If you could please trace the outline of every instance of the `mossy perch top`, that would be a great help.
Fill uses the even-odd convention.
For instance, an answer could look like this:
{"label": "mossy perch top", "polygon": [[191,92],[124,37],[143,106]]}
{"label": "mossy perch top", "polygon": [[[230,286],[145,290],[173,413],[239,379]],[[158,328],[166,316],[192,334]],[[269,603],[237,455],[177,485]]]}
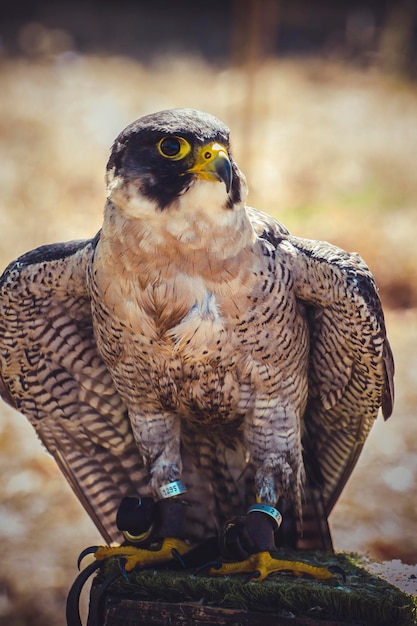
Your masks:
{"label": "mossy perch top", "polygon": [[[340,566],[346,574],[346,582],[336,576],[328,582],[277,574],[260,583],[247,583],[242,575],[219,578],[208,577],[205,573],[176,572],[163,570],[138,570],[119,577],[107,591],[107,595],[114,594],[132,599],[170,603],[193,602],[208,606],[240,609],[286,616],[308,617],[323,620],[334,619],[369,626],[411,626],[417,623],[417,600],[382,579],[371,574],[358,565],[361,557],[351,554],[328,555],[297,552],[297,557],[317,566]],[[94,585],[100,585],[106,577],[120,567],[117,559],[111,559],[97,576]]]}

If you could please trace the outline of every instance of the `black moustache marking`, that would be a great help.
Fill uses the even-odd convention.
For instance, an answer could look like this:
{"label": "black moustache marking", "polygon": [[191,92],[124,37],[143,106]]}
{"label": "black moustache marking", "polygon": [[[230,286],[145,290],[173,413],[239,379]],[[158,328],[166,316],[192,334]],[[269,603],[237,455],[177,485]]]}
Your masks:
{"label": "black moustache marking", "polygon": [[[145,197],[155,202],[161,211],[174,204],[177,199],[188,191],[193,181],[193,174],[186,171],[194,165],[194,154],[199,147],[210,142],[222,143],[228,150],[229,142],[229,130],[224,124],[211,115],[188,109],[164,111],[141,118],[128,126],[118,137],[114,143],[107,167],[114,175],[122,178],[127,184],[133,183]],[[227,208],[232,209],[235,204],[241,202],[241,187],[239,170],[230,155],[230,164],[225,159],[224,167],[220,167],[219,178],[225,183],[228,193]],[[158,142],[164,137],[171,135],[181,136],[191,144],[191,151],[185,158],[178,161],[164,157],[157,149]]]}

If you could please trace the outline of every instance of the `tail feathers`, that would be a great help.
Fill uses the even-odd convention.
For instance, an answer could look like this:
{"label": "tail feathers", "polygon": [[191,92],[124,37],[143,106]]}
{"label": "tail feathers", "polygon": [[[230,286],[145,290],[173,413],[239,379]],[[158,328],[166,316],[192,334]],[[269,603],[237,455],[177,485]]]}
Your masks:
{"label": "tail feathers", "polygon": [[320,490],[310,485],[306,485],[305,490],[302,512],[302,520],[298,520],[292,503],[285,501],[280,501],[278,507],[283,516],[283,521],[277,536],[277,542],[280,547],[285,547],[300,550],[317,550],[327,552],[333,552],[333,545],[326,512],[322,496]]}
{"label": "tail feathers", "polygon": [[310,485],[306,485],[305,494],[305,500],[303,504],[303,515],[301,532],[299,533],[296,547],[300,550],[317,550],[330,552],[333,551],[333,544],[326,511],[321,491],[317,488]]}

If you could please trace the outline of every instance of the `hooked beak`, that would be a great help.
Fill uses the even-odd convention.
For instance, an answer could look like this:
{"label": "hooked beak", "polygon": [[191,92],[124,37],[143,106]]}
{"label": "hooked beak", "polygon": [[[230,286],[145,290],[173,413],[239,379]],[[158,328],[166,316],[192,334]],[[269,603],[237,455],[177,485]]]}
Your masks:
{"label": "hooked beak", "polygon": [[202,146],[197,150],[195,162],[193,166],[187,170],[187,173],[191,173],[198,178],[213,181],[224,182],[228,194],[230,190],[232,179],[232,167],[228,155],[226,147],[221,144],[215,142]]}

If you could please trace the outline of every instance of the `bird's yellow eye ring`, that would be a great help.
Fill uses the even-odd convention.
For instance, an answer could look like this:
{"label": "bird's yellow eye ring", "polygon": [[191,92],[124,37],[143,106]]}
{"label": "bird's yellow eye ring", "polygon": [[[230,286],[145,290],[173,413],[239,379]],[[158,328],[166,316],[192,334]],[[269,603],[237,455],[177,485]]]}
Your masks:
{"label": "bird's yellow eye ring", "polygon": [[179,136],[166,136],[157,143],[157,147],[160,154],[166,158],[173,160],[179,160],[185,157],[191,150],[191,145],[183,138]]}

